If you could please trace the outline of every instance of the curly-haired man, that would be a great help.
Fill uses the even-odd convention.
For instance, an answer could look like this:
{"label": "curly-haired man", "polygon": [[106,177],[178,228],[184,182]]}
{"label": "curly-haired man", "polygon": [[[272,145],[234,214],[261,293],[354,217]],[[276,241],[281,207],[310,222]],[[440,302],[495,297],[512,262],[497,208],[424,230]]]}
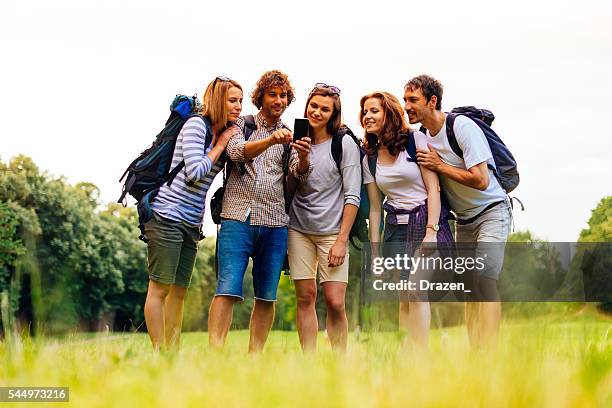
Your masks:
{"label": "curly-haired man", "polygon": [[[229,141],[226,152],[229,159],[240,166],[241,172],[234,168],[230,173],[225,190],[221,216],[222,220],[218,240],[218,255],[219,273],[215,297],[211,305],[209,316],[209,341],[212,347],[223,347],[231,323],[234,303],[243,300],[243,279],[250,257],[253,261],[253,282],[255,301],[251,317],[249,352],[257,352],[262,350],[273,322],[277,288],[287,249],[287,226],[289,219],[286,211],[283,163],[284,145],[292,143],[292,132],[281,122],[281,116],[287,107],[294,99],[293,89],[285,73],[275,70],[266,72],[258,81],[252,95],[252,102],[260,110],[255,117],[256,129],[249,138],[245,141],[245,118],[240,118],[237,123],[242,132],[236,133]],[[305,180],[312,169],[309,159],[310,138],[304,138],[292,144],[289,162],[289,173],[299,180]]]}

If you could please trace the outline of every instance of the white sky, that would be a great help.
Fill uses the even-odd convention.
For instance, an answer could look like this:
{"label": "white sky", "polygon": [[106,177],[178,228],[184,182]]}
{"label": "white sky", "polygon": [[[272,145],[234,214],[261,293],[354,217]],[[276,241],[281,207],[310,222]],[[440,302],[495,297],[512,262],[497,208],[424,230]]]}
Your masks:
{"label": "white sky", "polygon": [[[152,141],[167,117],[169,103],[176,93],[201,94],[206,84],[218,74],[236,78],[249,94],[259,76],[267,69],[281,69],[290,76],[298,97],[282,117],[289,124],[303,112],[305,97],[316,81],[341,87],[345,122],[359,135],[363,130],[356,124],[360,96],[374,90],[389,90],[401,99],[404,82],[416,75],[429,72],[445,85],[443,108],[469,104],[490,108],[497,116],[494,127],[518,159],[522,182],[514,194],[525,202],[526,212],[515,212],[516,229],[529,229],[540,237],[557,241],[575,241],[600,198],[612,194],[612,141],[610,127],[612,108],[612,11],[606,0],[493,2],[489,1],[413,2],[370,1],[250,2],[111,1],[37,1],[3,2],[0,6],[0,92],[0,158],[4,161],[21,152],[32,157],[41,169],[66,177],[70,182],[91,181],[101,189],[102,202],[115,201],[120,192],[119,177],[129,162]],[[246,97],[243,114],[256,112]],[[214,231],[208,214],[205,232]]]}

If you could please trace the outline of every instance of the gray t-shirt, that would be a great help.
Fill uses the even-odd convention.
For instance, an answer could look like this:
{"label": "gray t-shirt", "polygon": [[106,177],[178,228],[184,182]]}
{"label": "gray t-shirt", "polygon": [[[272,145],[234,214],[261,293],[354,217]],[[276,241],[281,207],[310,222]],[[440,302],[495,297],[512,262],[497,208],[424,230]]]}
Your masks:
{"label": "gray t-shirt", "polygon": [[340,174],[331,154],[331,139],[319,144],[311,144],[310,160],[313,165],[313,170],[306,180],[298,184],[289,212],[290,219],[289,228],[308,234],[319,235],[326,235],[339,233],[341,225],[344,205],[351,204],[358,207],[360,203],[361,173],[359,148],[350,137],[346,136],[342,139],[343,151],[341,165],[342,177]]}

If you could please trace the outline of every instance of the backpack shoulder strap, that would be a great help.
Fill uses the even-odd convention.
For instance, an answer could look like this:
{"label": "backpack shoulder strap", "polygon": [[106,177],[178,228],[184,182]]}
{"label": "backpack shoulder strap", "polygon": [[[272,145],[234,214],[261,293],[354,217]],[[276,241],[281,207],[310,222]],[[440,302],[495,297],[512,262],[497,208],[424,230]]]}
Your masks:
{"label": "backpack shoulder strap", "polygon": [[456,117],[459,115],[455,113],[447,113],[446,118],[446,128],[447,138],[450,146],[454,153],[458,156],[463,159],[463,154],[462,150],[458,144],[456,137],[454,133],[454,124]]}
{"label": "backpack shoulder strap", "polygon": [[337,133],[332,137],[331,150],[332,157],[340,174],[342,175],[341,168],[341,164],[343,157],[343,141],[344,137],[348,135],[355,143],[359,148],[360,144],[357,138],[353,133],[349,127],[343,125],[339,128]]}
{"label": "backpack shoulder strap", "polygon": [[416,143],[413,130],[408,132],[408,137],[406,149],[409,157],[408,161],[412,162],[416,162]]}
{"label": "backpack shoulder strap", "polygon": [[213,136],[212,124],[208,118],[199,113],[194,113],[192,114],[191,114],[187,117],[186,121],[194,117],[198,117],[199,118],[204,122],[206,129],[205,146],[205,150],[209,147],[212,142]]}
{"label": "backpack shoulder strap", "polygon": [[254,116],[252,115],[248,115],[244,117],[245,122],[245,126],[244,131],[245,140],[248,140],[252,134],[257,128],[257,127]]}
{"label": "backpack shoulder strap", "polygon": [[373,155],[367,155],[368,167],[369,170],[371,174],[374,179],[376,178],[376,174],[377,156],[377,152]]}
{"label": "backpack shoulder strap", "polygon": [[331,147],[331,151],[332,157],[340,174],[341,174],[341,163],[343,154],[343,150],[342,141],[344,137],[344,134],[340,134],[338,133],[332,137]]}
{"label": "backpack shoulder strap", "polygon": [[[257,125],[255,119],[253,115],[245,115],[244,118],[244,130],[243,130],[245,141],[248,141],[252,134],[257,129]],[[226,160],[225,179],[229,178],[231,171],[235,164],[226,156]],[[246,171],[244,163],[237,163],[238,171],[239,169],[240,174],[244,174]]]}
{"label": "backpack shoulder strap", "polygon": [[289,172],[289,165],[291,149],[291,145],[289,144],[283,144],[282,166],[284,176],[288,176]]}

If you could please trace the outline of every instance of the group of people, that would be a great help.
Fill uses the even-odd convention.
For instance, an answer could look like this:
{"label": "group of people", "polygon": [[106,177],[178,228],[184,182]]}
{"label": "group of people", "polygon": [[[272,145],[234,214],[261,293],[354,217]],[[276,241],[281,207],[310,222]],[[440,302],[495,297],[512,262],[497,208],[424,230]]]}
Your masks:
{"label": "group of people", "polygon": [[[243,87],[231,78],[217,77],[208,86],[204,94],[201,115],[188,118],[177,139],[171,166],[186,163],[171,185],[164,184],[153,202],[153,217],[147,224],[149,285],[144,311],[148,330],[154,349],[177,347],[180,336],[184,300],[195,262],[206,195],[215,176],[225,167],[225,178],[218,243],[218,279],[208,318],[209,345],[218,349],[224,345],[231,324],[234,304],[243,300],[243,277],[251,258],[255,301],[250,320],[249,352],[262,351],[273,323],[276,293],[286,256],[297,297],[297,328],[302,349],[307,353],[316,350],[318,322],[315,306],[319,281],[327,308],[326,329],[333,349],[346,350],[348,325],[344,304],[349,272],[348,251],[349,234],[358,212],[364,183],[369,203],[369,233],[372,246],[391,247],[393,242],[407,242],[406,250],[412,252],[440,243],[491,241],[505,243],[510,231],[511,211],[509,200],[493,172],[493,156],[482,131],[470,118],[458,116],[452,126],[463,157],[458,156],[447,142],[446,115],[442,110],[442,84],[428,75],[420,75],[405,83],[403,104],[389,92],[375,92],[361,97],[359,119],[365,133],[360,146],[342,123],[341,89],[318,82],[307,97],[304,115],[310,127],[306,137],[294,140],[292,132],[280,118],[294,99],[294,90],[286,74],[276,70],[263,73],[250,97],[258,112],[249,122],[242,114]],[[486,302],[466,302],[466,319],[471,346],[478,348],[495,346],[501,317],[501,305],[495,295],[501,264],[476,276],[475,289],[492,294]],[[407,342],[419,348],[427,348],[431,309],[427,300],[400,299],[399,327],[409,333]],[[448,222],[451,209],[457,218],[454,237]],[[409,139],[416,145],[416,154],[408,152]],[[421,131],[411,129],[409,124],[422,124]],[[204,140],[212,134],[212,142],[207,147]],[[384,209],[384,233],[380,228]]]}

